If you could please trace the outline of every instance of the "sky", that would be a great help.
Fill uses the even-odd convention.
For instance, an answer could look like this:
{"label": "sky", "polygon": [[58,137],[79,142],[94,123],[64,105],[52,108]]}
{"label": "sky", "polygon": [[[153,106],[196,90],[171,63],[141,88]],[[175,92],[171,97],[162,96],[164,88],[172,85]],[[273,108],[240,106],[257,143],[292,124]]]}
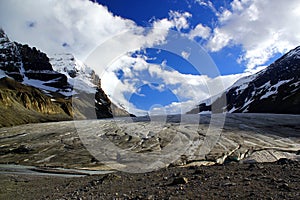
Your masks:
{"label": "sky", "polygon": [[171,113],[184,113],[202,101],[225,90],[241,77],[253,74],[263,69],[282,55],[300,44],[300,4],[299,0],[186,0],[87,0],[44,0],[40,1],[32,0],[11,0],[9,1],[0,1],[0,25],[8,35],[10,39],[36,47],[50,56],[56,53],[71,53],[92,68],[99,74],[102,81],[102,86],[113,102],[126,108],[129,112],[137,114],[152,113],[158,114]]}

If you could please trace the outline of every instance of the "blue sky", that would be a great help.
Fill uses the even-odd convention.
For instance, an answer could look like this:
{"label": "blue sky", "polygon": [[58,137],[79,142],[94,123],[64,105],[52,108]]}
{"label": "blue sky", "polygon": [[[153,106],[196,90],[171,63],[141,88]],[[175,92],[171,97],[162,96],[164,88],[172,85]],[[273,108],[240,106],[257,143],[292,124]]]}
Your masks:
{"label": "blue sky", "polygon": [[[108,10],[114,14],[134,21],[137,25],[146,27],[151,26],[151,21],[167,18],[169,17],[171,11],[189,12],[192,16],[189,19],[190,28],[182,30],[184,32],[188,32],[201,23],[212,28],[217,25],[217,16],[209,6],[199,6],[199,3],[195,1],[154,0],[141,1],[131,0],[124,1],[120,0],[113,0],[109,1],[103,0],[97,0],[97,2],[108,7]],[[166,106],[174,102],[181,102],[172,91],[168,89],[161,91],[144,84],[138,94],[129,95],[128,97],[129,101],[135,105],[137,109],[150,110],[153,105],[158,104]],[[238,46],[234,47],[226,48],[222,51],[210,54],[217,66],[223,66],[217,69],[219,69],[221,75],[225,75],[243,73],[246,67],[236,62],[242,49]],[[183,58],[178,56],[170,56],[168,52],[159,52],[158,54],[156,49],[148,49],[147,55],[156,59],[149,59],[148,62],[151,63],[159,64],[166,60],[166,64],[176,70],[183,74],[187,74],[200,75],[200,73],[187,61]],[[229,5],[229,1],[216,1],[213,2],[216,9]],[[197,38],[199,41],[199,45],[201,42],[201,38]]]}
{"label": "blue sky", "polygon": [[[12,0],[8,1],[0,1],[0,25],[12,40],[31,45],[47,53],[50,57],[56,53],[71,53],[78,59],[84,62],[101,76],[103,89],[115,104],[121,105],[134,114],[144,114],[156,105],[156,109],[162,113],[174,113],[185,112],[192,108],[201,101],[221,92],[241,77],[255,73],[264,68],[286,52],[300,44],[300,5],[299,0],[284,1],[280,0],[131,0],[46,0],[42,1],[30,0]],[[172,36],[179,34],[178,38]]]}
{"label": "blue sky", "polygon": [[[218,16],[217,12],[221,12],[225,9],[230,9],[231,0],[205,1],[183,0],[178,1],[170,0],[160,1],[162,0],[153,0],[143,1],[129,0],[125,1],[119,0],[112,0],[108,1],[104,0],[97,0],[97,2],[108,7],[108,10],[116,15],[133,20],[138,26],[151,26],[151,21],[167,18],[170,16],[170,11],[187,12],[191,14],[191,18],[188,18],[189,28],[182,30],[182,32],[187,33],[197,26],[200,23],[213,29],[219,25]],[[215,52],[209,52],[209,54],[219,69],[221,75],[240,74],[244,73],[247,68],[247,64],[245,61],[241,62],[238,61],[244,50],[242,45],[237,44],[227,46],[220,50]],[[152,104],[156,104],[160,102],[164,107],[171,103],[179,101],[174,94],[170,90],[160,91],[154,89],[148,86],[143,86],[140,92],[142,95],[134,94],[129,101],[136,105],[137,108],[146,110],[150,109]],[[150,60],[147,62],[159,64],[165,59],[167,64],[181,73],[199,75],[198,71],[191,65],[182,58],[178,59],[171,58],[167,53],[160,53],[155,55],[156,50],[152,50],[152,54],[155,58],[154,60]],[[265,66],[271,63],[282,55],[281,53],[277,53],[269,58],[264,64]],[[196,39],[201,46],[202,41],[201,37]],[[147,53],[148,57],[151,49]]]}
{"label": "blue sky", "polygon": [[[168,18],[169,16],[169,12],[172,11],[189,12],[193,16],[189,18],[190,28],[182,31],[187,32],[201,23],[212,28],[217,25],[217,17],[213,10],[207,6],[200,6],[198,2],[193,0],[144,0],[146,1],[128,0],[125,1],[121,0],[96,0],[101,4],[107,6],[109,11],[121,17],[133,20],[137,25],[144,26],[151,26],[151,21],[159,19]],[[227,48],[222,51],[213,53],[210,54],[217,65],[219,67],[220,73],[224,75],[237,73],[241,73],[245,70],[245,66],[237,63],[236,61],[238,58],[242,50],[240,46],[232,46],[234,47]],[[219,0],[215,1],[211,1],[216,9],[220,9],[225,6],[229,6],[231,1],[226,1]]]}

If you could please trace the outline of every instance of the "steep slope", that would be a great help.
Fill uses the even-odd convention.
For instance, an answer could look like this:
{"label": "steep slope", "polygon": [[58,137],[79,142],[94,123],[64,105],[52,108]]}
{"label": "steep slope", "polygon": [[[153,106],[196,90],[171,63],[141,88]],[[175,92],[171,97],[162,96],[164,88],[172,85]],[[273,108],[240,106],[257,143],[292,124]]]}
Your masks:
{"label": "steep slope", "polygon": [[44,94],[38,89],[34,87],[24,85],[10,78],[4,77],[0,79],[0,106],[1,110],[0,115],[0,127],[5,126],[9,126],[37,122],[54,121],[67,120],[71,120],[73,115],[72,110],[72,101],[59,98],[54,99]]}
{"label": "steep slope", "polygon": [[[92,104],[95,100],[96,109],[98,117],[103,118],[103,113],[98,112],[98,110],[104,111],[106,106],[110,106],[110,110],[105,111],[110,113],[114,116],[131,116],[128,112],[123,109],[112,103],[101,88],[101,81],[100,77],[96,74],[94,70],[90,68],[82,62],[78,60],[71,54],[65,53],[67,54],[56,54],[50,59],[50,63],[51,63],[55,71],[59,72],[63,74],[67,77],[68,81],[73,87],[74,93],[74,97],[79,96]],[[76,107],[77,103],[76,97],[73,99],[74,107]],[[92,110],[89,115],[91,115],[94,111]],[[88,93],[84,95],[80,93]],[[93,95],[88,95],[87,94],[95,94]]]}
{"label": "steep slope", "polygon": [[[253,113],[271,113],[294,114],[300,114],[300,46],[287,53],[265,69],[253,75],[240,79],[223,94],[223,98],[226,94],[227,104],[225,110],[232,113],[246,112]],[[190,113],[200,112],[206,110],[208,105],[204,104],[200,104],[198,108],[191,111]],[[220,104],[221,98],[219,98],[212,104]]]}

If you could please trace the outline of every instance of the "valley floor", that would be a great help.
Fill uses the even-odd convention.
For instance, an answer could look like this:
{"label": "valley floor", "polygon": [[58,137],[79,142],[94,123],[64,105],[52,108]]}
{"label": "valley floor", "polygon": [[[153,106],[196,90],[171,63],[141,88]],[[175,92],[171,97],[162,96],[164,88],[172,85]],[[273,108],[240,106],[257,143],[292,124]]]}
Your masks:
{"label": "valley floor", "polygon": [[[93,120],[30,124],[4,128],[0,128],[0,199],[297,199],[300,195],[300,115],[247,114],[205,115],[162,116],[135,118],[121,118],[102,120]],[[97,170],[108,174],[93,174]]]}
{"label": "valley floor", "polygon": [[0,192],[0,199],[105,199],[206,199],[298,199],[300,195],[300,163],[298,162],[282,159],[274,163],[266,163],[244,164],[233,163],[224,165],[193,167],[171,167],[147,173],[141,173],[135,174],[131,173],[119,172],[103,175],[94,175],[75,178],[69,178],[53,176],[44,176],[13,174],[0,174],[1,185]]}

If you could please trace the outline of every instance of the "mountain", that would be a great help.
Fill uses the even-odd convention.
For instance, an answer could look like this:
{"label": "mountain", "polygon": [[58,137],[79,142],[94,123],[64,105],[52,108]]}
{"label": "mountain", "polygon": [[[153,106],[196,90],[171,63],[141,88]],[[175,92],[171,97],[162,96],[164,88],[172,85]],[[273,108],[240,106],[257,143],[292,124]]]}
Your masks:
{"label": "mountain", "polygon": [[[72,54],[66,53],[64,54],[55,54],[50,58],[50,62],[54,70],[66,76],[68,81],[68,84],[72,85],[73,89],[75,92],[73,95],[73,107],[76,107],[78,104],[76,97],[80,95],[82,99],[88,100],[90,104],[95,103],[96,107],[96,113],[98,118],[103,118],[110,113],[114,116],[133,116],[123,109],[112,103],[101,88],[101,81],[100,77],[96,74],[94,70],[89,67],[79,60],[77,60]],[[103,112],[98,112],[98,110],[103,111],[108,105],[110,110],[106,110],[107,114],[103,114]],[[89,116],[93,116],[94,110],[91,110]],[[87,96],[85,93],[94,95],[89,95]]]}
{"label": "mountain", "polygon": [[[241,78],[228,89],[218,98],[211,104],[202,103],[196,108],[187,113],[197,113],[209,110],[215,105],[222,105],[221,101],[225,98],[227,100],[225,108],[221,108],[231,113],[239,113],[243,112],[254,113],[267,113],[290,114],[300,114],[300,45],[284,55],[265,69],[253,75]],[[222,111],[220,107],[218,111]]]}
{"label": "mountain", "polygon": [[0,116],[0,127],[34,122],[53,121],[76,119],[86,119],[107,118],[115,116],[128,116],[129,113],[112,104],[111,102],[101,87],[101,81],[94,71],[76,59],[70,54],[57,54],[52,58],[49,59],[47,55],[33,47],[15,42],[9,40],[4,31],[0,28],[0,107],[1,111]]}

